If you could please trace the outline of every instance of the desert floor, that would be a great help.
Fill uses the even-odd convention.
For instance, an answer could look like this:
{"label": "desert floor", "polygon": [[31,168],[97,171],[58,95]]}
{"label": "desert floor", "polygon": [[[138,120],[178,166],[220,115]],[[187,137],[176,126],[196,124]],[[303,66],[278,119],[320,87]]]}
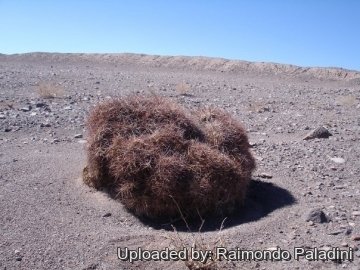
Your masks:
{"label": "desert floor", "polygon": [[[294,256],[294,247],[329,249],[337,247],[346,250],[353,248],[354,261],[343,260],[310,261],[303,257],[286,261],[223,261],[215,263],[219,269],[360,269],[360,141],[360,73],[338,69],[305,68],[267,63],[255,63],[196,57],[165,57],[125,54],[113,55],[55,54],[33,53],[20,55],[0,55],[0,269],[187,269],[183,261],[139,261],[131,263],[117,259],[117,247],[135,249],[160,250],[167,247],[174,249],[183,245],[190,248],[195,241],[199,249],[210,249],[221,245],[229,250],[239,248],[249,250],[287,250]],[[93,190],[82,183],[82,170],[86,162],[86,116],[94,105],[108,98],[131,94],[143,94],[166,96],[189,108],[214,105],[228,111],[246,126],[257,164],[245,206],[224,221],[224,227],[220,230],[222,219],[206,219],[200,234],[196,229],[199,224],[193,224],[193,232],[189,234],[180,222],[174,223],[177,233],[169,224],[140,219],[125,210],[121,203],[110,198],[103,192]],[[334,136],[322,139],[302,140],[308,132],[320,126],[326,127]],[[319,209],[317,213],[326,215],[325,222],[308,221],[309,211]]]}

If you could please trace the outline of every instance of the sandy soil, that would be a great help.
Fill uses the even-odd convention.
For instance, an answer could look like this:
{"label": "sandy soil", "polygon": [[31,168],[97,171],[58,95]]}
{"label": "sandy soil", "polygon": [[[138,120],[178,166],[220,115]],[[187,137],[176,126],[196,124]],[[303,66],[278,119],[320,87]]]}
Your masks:
{"label": "sandy soil", "polygon": [[[299,260],[279,261],[217,261],[218,269],[360,269],[360,165],[360,72],[339,69],[306,68],[268,63],[255,63],[196,57],[166,57],[125,54],[114,55],[58,54],[33,53],[0,57],[0,269],[186,269],[184,261],[140,261],[131,263],[117,259],[117,247],[135,249],[157,250],[180,247],[182,242],[190,248],[195,239],[205,249],[221,245],[228,249],[265,250],[283,249],[294,255],[294,247],[329,249],[338,247],[344,250],[353,249],[354,260],[310,261],[303,257]],[[86,132],[84,122],[92,106],[105,99],[133,93],[155,94],[168,97],[190,108],[206,105],[215,105],[230,112],[246,126],[258,167],[254,174],[246,205],[224,221],[224,228],[219,231],[223,219],[206,219],[201,233],[196,232],[200,223],[190,224],[196,233],[189,233],[181,222],[173,222],[179,233],[174,232],[169,223],[141,220],[125,210],[120,203],[109,198],[106,193],[92,190],[82,183],[81,173],[86,161]],[[325,127],[334,135],[326,139],[302,140],[308,132],[320,126]],[[322,223],[317,222],[316,217],[308,221],[310,211],[316,209],[323,218]]]}

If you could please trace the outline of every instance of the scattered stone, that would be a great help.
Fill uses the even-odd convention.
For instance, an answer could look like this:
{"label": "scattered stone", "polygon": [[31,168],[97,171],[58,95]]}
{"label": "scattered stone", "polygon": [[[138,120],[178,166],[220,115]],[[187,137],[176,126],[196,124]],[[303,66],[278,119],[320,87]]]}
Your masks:
{"label": "scattered stone", "polygon": [[29,112],[32,108],[29,104],[28,106],[22,107],[20,110],[24,112]]}
{"label": "scattered stone", "polygon": [[107,213],[102,216],[104,217],[109,217],[113,214],[109,213]]}
{"label": "scattered stone", "polygon": [[360,216],[360,211],[353,211],[352,214],[352,216]]}
{"label": "scattered stone", "polygon": [[40,108],[47,106],[47,104],[43,102],[37,102],[35,105],[35,107]]}
{"label": "scattered stone", "polygon": [[320,209],[312,209],[307,215],[306,220],[307,222],[311,221],[315,223],[326,223],[330,221],[330,218]]}
{"label": "scattered stone", "polygon": [[332,248],[329,246],[324,246],[320,249],[326,251],[330,251]]}
{"label": "scattered stone", "polygon": [[16,257],[16,261],[22,261],[22,257]]}
{"label": "scattered stone", "polygon": [[332,135],[329,131],[329,130],[322,126],[319,127],[311,131],[302,139],[307,140],[318,138],[327,138]]}
{"label": "scattered stone", "polygon": [[4,132],[10,132],[12,129],[13,128],[7,127],[5,129],[4,127]]}
{"label": "scattered stone", "polygon": [[342,185],[336,185],[332,187],[334,188],[332,189],[344,189],[348,186]]}
{"label": "scattered stone", "polygon": [[42,123],[41,122],[40,127],[51,127],[51,124],[49,123]]}
{"label": "scattered stone", "polygon": [[19,255],[20,253],[20,251],[18,250],[16,250],[14,251],[15,255]]}
{"label": "scattered stone", "polygon": [[268,173],[261,173],[257,175],[259,176],[257,177],[268,179],[270,179],[274,177],[270,174]]}
{"label": "scattered stone", "polygon": [[353,228],[350,227],[346,228],[345,233],[345,235],[350,235],[352,233],[352,229]]}
{"label": "scattered stone", "polygon": [[355,235],[351,237],[351,240],[356,241],[360,241],[360,235]]}
{"label": "scattered stone", "polygon": [[329,159],[336,163],[340,164],[345,163],[345,159],[337,157],[334,157]]}
{"label": "scattered stone", "polygon": [[0,114],[0,119],[6,119],[6,116],[4,114]]}
{"label": "scattered stone", "polygon": [[30,115],[32,116],[36,116],[38,114],[35,112],[31,112]]}
{"label": "scattered stone", "polygon": [[267,250],[271,251],[275,251],[279,248],[276,246],[272,247],[267,248]]}
{"label": "scattered stone", "polygon": [[348,247],[348,243],[346,242],[342,242],[340,245],[343,247]]}
{"label": "scattered stone", "polygon": [[76,138],[83,138],[83,135],[81,134],[77,134],[73,137]]}
{"label": "scattered stone", "polygon": [[341,230],[336,230],[338,231],[333,231],[328,233],[328,235],[338,235],[343,233],[345,231]]}
{"label": "scattered stone", "polygon": [[268,112],[270,111],[270,108],[268,107],[263,107],[259,108],[255,111],[259,113]]}
{"label": "scattered stone", "polygon": [[60,142],[60,140],[56,138],[55,139],[54,138],[52,142],[54,143],[56,143]]}
{"label": "scattered stone", "polygon": [[253,142],[249,142],[250,147],[252,148],[257,146],[257,143]]}
{"label": "scattered stone", "polygon": [[64,110],[72,110],[72,107],[71,106],[68,106],[64,107]]}
{"label": "scattered stone", "polygon": [[92,264],[91,264],[88,266],[82,269],[83,270],[94,270],[99,269],[99,264],[95,263],[97,264],[94,263]]}

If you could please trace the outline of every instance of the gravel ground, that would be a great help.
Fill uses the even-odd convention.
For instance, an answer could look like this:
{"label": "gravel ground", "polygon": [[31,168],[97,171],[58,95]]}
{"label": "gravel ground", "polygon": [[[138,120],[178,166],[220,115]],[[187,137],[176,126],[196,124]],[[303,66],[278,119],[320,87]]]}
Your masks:
{"label": "gravel ground", "polygon": [[[224,260],[216,263],[219,269],[360,269],[360,165],[360,72],[339,69],[303,68],[293,66],[196,57],[166,57],[125,54],[114,55],[58,54],[33,53],[13,56],[0,55],[0,269],[187,269],[183,261],[139,261],[132,263],[118,259],[117,247],[135,249],[160,250],[167,247],[174,249],[185,244],[189,249],[195,240],[199,249],[210,249],[220,245],[229,250],[288,250],[292,257],[289,261],[270,261]],[[201,233],[188,233],[178,221],[178,233],[170,225],[141,220],[126,211],[120,203],[109,198],[105,193],[91,189],[82,183],[81,174],[86,161],[86,138],[85,121],[90,109],[102,100],[129,94],[154,94],[168,97],[190,108],[213,105],[227,110],[243,123],[247,130],[257,162],[257,167],[245,206],[223,222],[223,229],[219,230],[222,220],[206,219]],[[308,249],[332,250],[336,248],[353,251],[353,260],[310,260],[302,255],[298,261],[294,257],[294,247]],[[302,139],[312,130],[323,126],[333,135],[327,138]]]}

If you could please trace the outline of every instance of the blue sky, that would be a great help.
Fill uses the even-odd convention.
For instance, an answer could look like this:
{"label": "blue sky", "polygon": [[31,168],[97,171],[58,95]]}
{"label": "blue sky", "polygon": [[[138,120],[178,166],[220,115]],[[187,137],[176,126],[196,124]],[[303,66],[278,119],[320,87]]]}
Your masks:
{"label": "blue sky", "polygon": [[85,52],[112,53],[128,52],[167,55],[211,56],[252,61],[260,61],[284,63],[306,66],[320,66],[341,67],[360,70],[360,0],[282,0],[162,0],[129,0],[119,1],[103,0],[63,0],[59,1],[43,0],[0,0],[0,53],[8,54],[38,51],[53,52]]}

